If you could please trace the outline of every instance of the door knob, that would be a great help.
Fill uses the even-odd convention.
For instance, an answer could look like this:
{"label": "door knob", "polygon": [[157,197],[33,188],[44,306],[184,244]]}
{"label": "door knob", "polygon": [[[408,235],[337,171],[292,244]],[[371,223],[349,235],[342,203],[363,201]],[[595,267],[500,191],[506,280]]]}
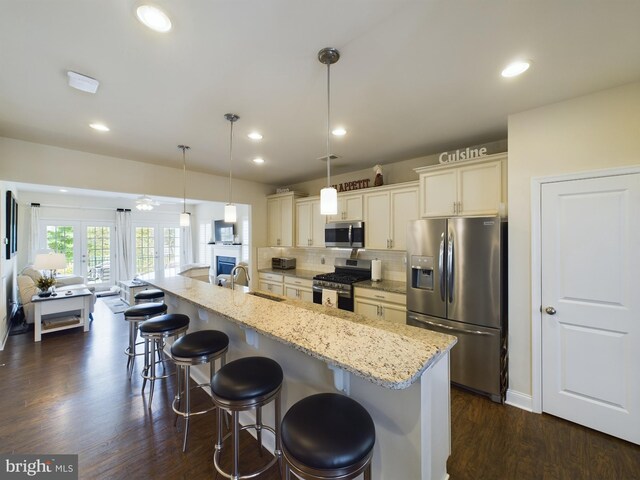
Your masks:
{"label": "door knob", "polygon": [[545,308],[545,312],[550,315],[555,315],[556,313],[556,309],[550,306]]}

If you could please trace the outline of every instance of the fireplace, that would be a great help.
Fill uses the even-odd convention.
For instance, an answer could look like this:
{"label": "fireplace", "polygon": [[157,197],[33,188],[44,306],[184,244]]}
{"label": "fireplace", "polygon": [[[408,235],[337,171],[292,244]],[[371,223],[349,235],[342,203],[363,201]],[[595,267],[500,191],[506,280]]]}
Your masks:
{"label": "fireplace", "polygon": [[236,264],[236,257],[224,256],[220,255],[215,257],[217,275],[230,274],[232,270]]}

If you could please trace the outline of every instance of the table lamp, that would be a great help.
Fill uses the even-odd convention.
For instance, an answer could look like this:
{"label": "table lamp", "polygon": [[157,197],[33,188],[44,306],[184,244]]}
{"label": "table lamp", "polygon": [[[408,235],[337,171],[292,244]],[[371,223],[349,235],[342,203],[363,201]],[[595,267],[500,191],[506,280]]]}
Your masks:
{"label": "table lamp", "polygon": [[[54,278],[57,270],[66,269],[67,263],[65,255],[61,253],[48,253],[46,254],[37,254],[35,258],[33,268],[37,270],[49,270],[49,277]],[[55,286],[54,288],[54,294],[55,292]]]}

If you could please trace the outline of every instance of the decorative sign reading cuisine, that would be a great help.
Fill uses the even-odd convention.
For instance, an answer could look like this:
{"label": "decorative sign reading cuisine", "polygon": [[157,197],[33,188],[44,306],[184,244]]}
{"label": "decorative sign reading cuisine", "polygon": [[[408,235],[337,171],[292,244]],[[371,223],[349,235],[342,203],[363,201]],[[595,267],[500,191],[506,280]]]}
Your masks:
{"label": "decorative sign reading cuisine", "polygon": [[452,152],[444,152],[439,155],[439,163],[444,164],[453,163],[461,161],[471,160],[487,156],[487,147],[475,148],[471,148],[467,147],[466,149],[459,149]]}

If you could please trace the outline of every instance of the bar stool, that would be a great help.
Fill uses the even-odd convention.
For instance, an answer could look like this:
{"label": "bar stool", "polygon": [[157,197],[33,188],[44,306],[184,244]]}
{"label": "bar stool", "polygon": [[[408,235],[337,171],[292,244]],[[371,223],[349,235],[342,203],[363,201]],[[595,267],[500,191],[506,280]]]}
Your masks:
{"label": "bar stool", "polygon": [[[215,374],[211,383],[214,402],[218,408],[217,413],[217,439],[214,455],[214,465],[218,473],[232,480],[240,480],[257,477],[267,470],[277,462],[281,462],[280,437],[281,404],[280,397],[283,378],[283,372],[279,364],[271,359],[263,357],[246,357],[229,363],[218,370]],[[260,450],[262,454],[262,430],[266,429],[275,435],[275,447],[274,458],[266,465],[257,471],[249,474],[239,475],[239,439],[240,431],[251,428],[256,430]],[[231,474],[224,472],[219,465],[219,459],[224,442],[230,435],[232,439],[232,470]],[[262,424],[262,407],[274,400],[275,418],[275,428]],[[239,418],[239,412],[256,408],[256,423],[240,427]],[[231,432],[223,437],[222,432],[222,410],[229,412],[232,418]]]}
{"label": "bar stool", "polygon": [[145,304],[135,305],[124,311],[124,318],[129,324],[129,342],[128,347],[124,350],[127,357],[127,369],[129,378],[131,378],[134,365],[134,361],[136,356],[142,355],[142,353],[136,353],[136,346],[143,342],[136,343],[138,331],[138,327],[140,323],[167,312],[167,305],[162,303],[147,303]]}
{"label": "bar stool", "polygon": [[[145,365],[142,375],[143,379],[142,391],[144,391],[148,379],[150,382],[150,392],[148,409],[151,409],[153,397],[155,380],[161,379],[169,377],[169,373],[161,376],[156,375],[156,363],[160,362],[164,361],[160,352],[163,351],[166,338],[175,337],[186,332],[188,328],[190,321],[189,317],[182,314],[172,313],[162,315],[143,322],[139,327],[140,335],[145,341]],[[159,352],[160,360],[156,362],[155,351]]]}
{"label": "bar stool", "polygon": [[371,416],[359,403],[348,397],[332,393],[321,393],[303,399],[292,406],[285,415],[282,424],[282,451],[284,466],[284,480],[290,480],[292,471],[302,478],[312,480],[336,479],[347,480],[352,479],[364,472],[364,480],[371,480],[371,461],[375,439],[375,428]]}
{"label": "bar stool", "polygon": [[[171,356],[177,368],[176,372],[178,392],[172,404],[172,408],[177,415],[185,418],[183,449],[186,453],[189,422],[190,417],[206,413],[214,409],[215,404],[210,408],[198,411],[192,412],[190,404],[190,389],[210,387],[215,371],[215,360],[221,358],[221,368],[225,365],[229,342],[228,336],[222,332],[213,330],[203,330],[187,334],[177,339],[171,347]],[[209,363],[210,373],[210,382],[206,384],[198,384],[193,387],[189,387],[190,371],[191,366],[199,365]],[[182,399],[184,395],[184,408],[182,408]],[[181,387],[181,379],[183,375],[183,384]]]}
{"label": "bar stool", "polygon": [[149,289],[138,292],[134,295],[135,304],[148,303],[163,303],[164,299],[164,291],[157,289]]}

